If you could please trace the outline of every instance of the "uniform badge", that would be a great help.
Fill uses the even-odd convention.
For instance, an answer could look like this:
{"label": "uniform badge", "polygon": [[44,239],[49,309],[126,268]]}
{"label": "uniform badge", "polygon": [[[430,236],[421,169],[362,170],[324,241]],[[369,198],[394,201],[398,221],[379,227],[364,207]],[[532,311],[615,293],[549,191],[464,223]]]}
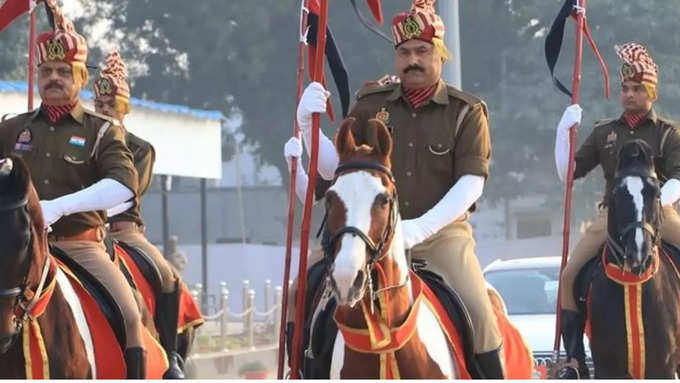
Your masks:
{"label": "uniform badge", "polygon": [[99,91],[100,95],[110,95],[113,91],[113,87],[111,83],[108,79],[104,78],[103,78],[99,80],[98,80],[97,84]]}
{"label": "uniform badge", "polygon": [[379,120],[384,124],[387,125],[389,122],[389,118],[390,116],[388,111],[387,111],[385,107],[382,107],[380,111],[377,114],[376,112],[375,118]]}
{"label": "uniform badge", "polygon": [[69,141],[69,145],[70,144],[74,146],[83,147],[85,146],[86,139],[84,137],[76,136],[72,136]]}
{"label": "uniform badge", "polygon": [[32,140],[32,135],[31,131],[27,128],[23,129],[17,138],[14,149],[18,151],[28,151],[32,150],[32,145],[30,144]]}
{"label": "uniform badge", "polygon": [[624,79],[630,79],[635,77],[636,73],[636,72],[632,65],[628,64],[629,63],[624,63],[621,70]]}
{"label": "uniform badge", "polygon": [[53,61],[60,60],[64,60],[66,56],[66,51],[63,44],[57,40],[51,39],[46,42],[47,54],[46,56],[47,60]]}
{"label": "uniform badge", "polygon": [[612,143],[616,142],[617,136],[617,134],[616,133],[612,131],[607,137],[607,143]]}
{"label": "uniform badge", "polygon": [[32,135],[31,131],[27,128],[23,129],[25,130],[22,130],[17,139],[17,143],[25,144],[29,144],[32,140]]}
{"label": "uniform badge", "polygon": [[403,21],[404,37],[407,41],[408,40],[420,37],[423,31],[420,25],[417,21],[413,16],[409,16]]}

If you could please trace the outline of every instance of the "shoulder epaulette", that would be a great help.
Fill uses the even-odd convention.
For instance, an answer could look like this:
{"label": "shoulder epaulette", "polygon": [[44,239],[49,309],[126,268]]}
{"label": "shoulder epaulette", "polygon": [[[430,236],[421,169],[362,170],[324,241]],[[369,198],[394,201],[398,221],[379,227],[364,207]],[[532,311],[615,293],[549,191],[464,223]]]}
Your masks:
{"label": "shoulder epaulette", "polygon": [[369,95],[378,93],[389,92],[394,91],[395,87],[399,86],[399,83],[394,83],[382,84],[382,85],[376,82],[370,82],[365,84],[357,92],[355,97],[357,100]]}
{"label": "shoulder epaulette", "polygon": [[595,128],[603,127],[615,121],[617,121],[617,119],[609,118],[607,119],[605,119],[597,120],[594,125]]}
{"label": "shoulder epaulette", "polygon": [[465,92],[450,85],[447,85],[447,91],[449,96],[456,98],[463,101],[472,106],[479,104],[486,106],[485,102],[480,98],[470,93]]}
{"label": "shoulder epaulette", "polygon": [[101,119],[109,122],[113,125],[118,125],[116,126],[122,125],[122,123],[116,119],[106,115],[98,113],[92,110],[85,108],[83,108],[84,113]]}

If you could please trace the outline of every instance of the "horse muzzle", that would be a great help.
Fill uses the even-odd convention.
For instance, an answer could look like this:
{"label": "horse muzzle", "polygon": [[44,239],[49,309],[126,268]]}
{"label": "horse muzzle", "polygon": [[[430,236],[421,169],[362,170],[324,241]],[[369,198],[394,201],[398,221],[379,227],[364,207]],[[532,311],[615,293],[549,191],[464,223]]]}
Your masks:
{"label": "horse muzzle", "polygon": [[353,308],[359,300],[360,301],[363,296],[367,281],[366,274],[363,270],[359,270],[355,275],[353,280],[341,277],[337,279],[335,275],[331,272],[331,284],[340,305],[348,305]]}

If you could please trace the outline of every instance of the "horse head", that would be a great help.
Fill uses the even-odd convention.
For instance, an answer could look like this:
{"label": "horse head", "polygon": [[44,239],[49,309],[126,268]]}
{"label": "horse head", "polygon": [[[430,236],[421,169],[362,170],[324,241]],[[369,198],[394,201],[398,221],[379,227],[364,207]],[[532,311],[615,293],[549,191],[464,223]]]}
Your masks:
{"label": "horse head", "polygon": [[[0,159],[0,228],[0,247],[2,251],[0,255],[0,354],[6,352],[12,345],[22,325],[22,317],[19,306],[25,298],[26,289],[31,287],[40,276],[40,268],[32,267],[35,263],[45,262],[45,253],[41,253],[41,246],[46,246],[46,236],[43,229],[44,223],[37,195],[31,181],[28,169],[22,160],[16,157]],[[42,259],[37,259],[37,254],[43,254]]]}
{"label": "horse head", "polygon": [[660,240],[659,229],[661,218],[660,190],[659,183],[654,168],[654,164],[651,149],[646,143],[640,140],[634,140],[625,144],[619,152],[618,163],[608,203],[609,208],[608,217],[608,242],[610,250],[607,254],[609,261],[613,261],[622,269],[633,273],[639,276],[645,273],[652,264],[653,258]]}
{"label": "horse head", "polygon": [[[336,146],[340,160],[334,184],[330,187],[325,196],[327,218],[324,239],[324,250],[330,265],[330,280],[340,304],[352,307],[363,298],[367,288],[372,282],[372,272],[377,265],[391,274],[395,269],[394,260],[390,254],[403,249],[399,220],[396,187],[390,170],[391,164],[392,139],[389,132],[383,123],[376,119],[361,121],[349,118],[343,122],[336,138]],[[402,257],[395,261],[404,263],[397,268],[403,271],[399,277],[405,281],[407,273],[406,259]],[[365,142],[357,144],[352,129],[364,132]]]}

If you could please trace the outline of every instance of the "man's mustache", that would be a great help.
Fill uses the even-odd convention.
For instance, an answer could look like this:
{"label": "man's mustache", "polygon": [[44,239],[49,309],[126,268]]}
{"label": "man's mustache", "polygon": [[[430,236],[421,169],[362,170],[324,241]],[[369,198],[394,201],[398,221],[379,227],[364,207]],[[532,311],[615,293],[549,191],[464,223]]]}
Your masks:
{"label": "man's mustache", "polygon": [[412,70],[416,70],[421,72],[423,73],[425,72],[424,68],[418,65],[414,64],[412,65],[410,65],[405,68],[404,73],[407,73]]}
{"label": "man's mustache", "polygon": [[57,82],[51,82],[44,88],[47,90],[54,88],[60,90],[64,88]]}

